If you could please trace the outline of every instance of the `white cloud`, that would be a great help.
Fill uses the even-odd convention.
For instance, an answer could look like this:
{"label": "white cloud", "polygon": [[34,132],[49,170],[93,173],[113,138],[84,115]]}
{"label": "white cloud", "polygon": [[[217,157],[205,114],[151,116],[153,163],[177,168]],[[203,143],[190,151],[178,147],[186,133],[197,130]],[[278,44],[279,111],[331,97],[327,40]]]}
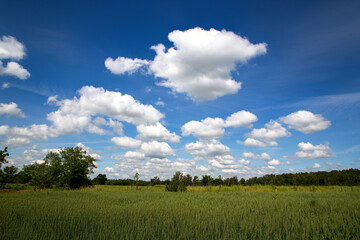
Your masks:
{"label": "white cloud", "polygon": [[116,145],[122,148],[127,149],[135,149],[140,147],[141,145],[141,141],[136,139],[124,136],[125,137],[114,137],[110,140]]}
{"label": "white cloud", "polygon": [[249,165],[250,164],[250,160],[242,159],[241,160],[240,158],[239,163],[246,165]]}
{"label": "white cloud", "polygon": [[110,70],[112,74],[124,74],[126,73],[131,74],[135,72],[139,69],[143,67],[145,67],[149,65],[149,61],[135,58],[136,59],[127,58],[123,57],[119,57],[115,60],[110,57],[105,60],[105,64],[106,68]]}
{"label": "white cloud", "polygon": [[158,98],[158,99],[155,103],[155,105],[164,107],[166,104],[160,99],[162,98]]}
{"label": "white cloud", "polygon": [[242,110],[242,111],[237,112],[232,114],[231,116],[227,117],[225,123],[225,127],[245,127],[249,128],[253,126],[252,123],[258,121],[257,116],[247,111]]}
{"label": "white cloud", "polygon": [[314,169],[316,169],[321,168],[321,165],[317,163],[314,163],[312,167]]}
{"label": "white cloud", "polygon": [[7,63],[6,67],[4,67],[2,61],[0,61],[0,75],[5,75],[14,76],[22,80],[24,80],[30,77],[30,73],[19,64],[16,62],[12,62],[12,61]]}
{"label": "white cloud", "polygon": [[269,123],[265,124],[265,128],[255,129],[254,129],[249,133],[245,134],[245,136],[254,139],[264,141],[269,146],[276,146],[277,144],[274,140],[281,137],[286,137],[291,135],[281,124],[275,121],[271,120]]}
{"label": "white cloud", "polygon": [[181,129],[184,136],[192,135],[200,139],[208,139],[221,138],[225,132],[224,128],[224,124],[225,124],[224,120],[220,118],[210,118],[208,117],[200,122],[198,121],[191,121],[183,125]]}
{"label": "white cloud", "polygon": [[267,153],[263,153],[259,155],[257,155],[251,152],[247,152],[245,150],[242,154],[242,157],[248,159],[259,160],[263,160],[267,161],[271,159],[271,156]]}
{"label": "white cloud", "polygon": [[[137,125],[140,124],[150,124],[158,122],[164,115],[150,105],[144,105],[135,100],[132,96],[124,94],[124,95],[119,92],[107,91],[102,88],[96,88],[92,86],[84,86],[79,90],[80,98],[66,99],[61,101],[57,101],[56,104],[61,107],[56,111],[48,114],[47,119],[53,122],[54,127],[63,134],[74,133],[78,134],[85,130],[90,130],[92,126],[91,117],[97,115],[104,115],[118,120],[123,121]],[[110,121],[110,125],[114,125],[113,122]],[[116,126],[119,128],[119,124]]]}
{"label": "white cloud", "polygon": [[183,125],[181,129],[182,131],[182,135],[187,136],[192,135],[202,140],[208,140],[212,139],[221,138],[225,132],[224,128],[229,127],[250,127],[253,125],[250,123],[257,121],[257,117],[253,114],[249,112],[243,110],[238,112],[237,112],[226,118],[226,122],[223,118],[211,118],[209,117],[200,121],[191,121]]}
{"label": "white cloud", "polygon": [[23,137],[8,137],[7,139],[2,142],[2,144],[9,147],[13,147],[24,146],[28,145],[32,142],[31,141],[29,138]]}
{"label": "white cloud", "polygon": [[281,165],[281,162],[278,160],[274,159],[270,161],[268,161],[268,165],[272,166],[276,166]]}
{"label": "white cloud", "polygon": [[174,46],[166,50],[164,45],[159,44],[151,48],[156,51],[156,56],[150,64],[150,68],[156,77],[164,79],[159,85],[170,88],[176,92],[185,93],[196,101],[203,101],[212,100],[225,95],[236,93],[241,87],[241,83],[236,81],[231,78],[231,71],[235,69],[237,63],[245,63],[250,59],[256,56],[266,53],[266,43],[254,44],[250,43],[247,39],[225,30],[219,31],[214,29],[206,30],[199,28],[194,28],[186,31],[175,30],[168,35],[169,40],[174,43]]}
{"label": "white cloud", "polygon": [[169,142],[178,142],[180,141],[180,137],[175,133],[170,133],[162,124],[158,122],[158,123],[151,125],[145,125],[141,124],[136,127],[139,134],[138,137],[145,140],[157,140]]}
{"label": "white cloud", "polygon": [[326,158],[330,158],[332,154],[332,151],[330,147],[322,144],[318,145],[314,145],[308,142],[309,143],[306,143],[302,142],[298,144],[299,150],[300,151],[296,152],[295,157],[301,159],[313,159]]}
{"label": "white cloud", "polygon": [[4,103],[0,103],[0,116],[3,115],[7,115],[9,117],[11,116],[16,117],[20,117],[22,118],[26,116],[22,113],[21,109],[19,109],[16,103],[12,102],[8,104]]}
{"label": "white cloud", "polygon": [[331,122],[325,119],[322,115],[318,114],[313,114],[312,112],[306,111],[298,111],[294,113],[292,113],[284,117],[280,118],[281,121],[285,123],[291,128],[296,130],[307,134],[323,130],[327,128],[331,125]]}
{"label": "white cloud", "polygon": [[337,163],[325,162],[326,165],[332,167],[340,167],[343,166],[339,163]]}
{"label": "white cloud", "polygon": [[186,152],[194,156],[205,157],[212,157],[217,156],[230,154],[231,152],[230,148],[220,143],[220,142],[216,140],[212,140],[207,142],[201,141],[199,141],[191,143],[186,144],[185,147]]}
{"label": "white cloud", "polygon": [[6,89],[10,87],[10,83],[6,82],[2,84],[1,89]]}
{"label": "white cloud", "polygon": [[140,151],[145,154],[146,157],[155,158],[165,158],[171,156],[176,156],[176,152],[165,142],[162,142],[152,141],[150,142],[145,142],[141,144]]}
{"label": "white cloud", "polygon": [[14,37],[10,36],[2,36],[2,40],[0,37],[0,59],[11,59],[18,60],[22,59],[25,55],[25,46],[21,43],[17,41]]}
{"label": "white cloud", "polygon": [[84,144],[80,142],[78,143],[74,146],[79,147],[86,151],[86,153],[92,157],[97,160],[101,160],[102,159],[100,155],[98,154],[100,153],[98,153],[92,149],[84,145]]}
{"label": "white cloud", "polygon": [[269,146],[265,143],[261,141],[251,138],[245,138],[247,139],[243,142],[239,141],[236,142],[239,144],[241,144],[245,146],[252,147],[265,147]]}

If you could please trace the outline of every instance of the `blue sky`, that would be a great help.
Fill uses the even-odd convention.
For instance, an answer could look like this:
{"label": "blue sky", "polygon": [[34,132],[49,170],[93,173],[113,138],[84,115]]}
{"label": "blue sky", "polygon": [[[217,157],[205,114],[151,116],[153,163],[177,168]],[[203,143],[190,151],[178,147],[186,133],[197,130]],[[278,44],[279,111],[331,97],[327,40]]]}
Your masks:
{"label": "blue sky", "polygon": [[41,160],[47,152],[64,147],[81,146],[98,159],[96,173],[104,173],[111,178],[133,177],[137,171],[144,180],[157,175],[164,179],[179,170],[193,175],[234,176],[247,178],[272,173],[358,168],[360,163],[360,29],[360,3],[356,1],[219,1],[158,1],[154,2],[144,1],[121,2],[117,1],[0,1],[0,147],[9,146],[10,163],[20,167]]}

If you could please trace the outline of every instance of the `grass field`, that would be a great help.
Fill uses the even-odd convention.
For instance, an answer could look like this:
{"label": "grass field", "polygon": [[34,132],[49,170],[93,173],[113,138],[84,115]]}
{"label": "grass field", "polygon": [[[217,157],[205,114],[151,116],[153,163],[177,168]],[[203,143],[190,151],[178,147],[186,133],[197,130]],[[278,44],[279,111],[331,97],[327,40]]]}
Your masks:
{"label": "grass field", "polygon": [[118,186],[98,186],[91,188],[74,191],[55,191],[0,193],[0,239],[167,239],[360,239],[360,187],[301,187],[297,189],[290,187],[256,186],[250,187],[223,187],[221,192],[217,192],[218,187],[197,187],[189,188],[189,192],[181,193],[164,192],[163,186],[147,187],[140,187],[139,191],[132,190],[128,187]]}

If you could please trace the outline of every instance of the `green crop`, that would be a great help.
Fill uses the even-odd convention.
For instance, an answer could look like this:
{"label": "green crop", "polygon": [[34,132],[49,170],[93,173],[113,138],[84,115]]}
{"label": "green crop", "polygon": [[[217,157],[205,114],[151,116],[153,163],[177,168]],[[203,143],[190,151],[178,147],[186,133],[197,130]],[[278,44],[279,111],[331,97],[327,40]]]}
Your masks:
{"label": "green crop", "polygon": [[11,193],[0,193],[0,236],[1,240],[12,239],[360,239],[360,191],[324,191],[306,192],[302,191],[250,192],[229,191],[215,192],[165,192],[160,187],[139,189],[140,191],[132,191],[117,187],[106,186],[73,191],[54,191]]}

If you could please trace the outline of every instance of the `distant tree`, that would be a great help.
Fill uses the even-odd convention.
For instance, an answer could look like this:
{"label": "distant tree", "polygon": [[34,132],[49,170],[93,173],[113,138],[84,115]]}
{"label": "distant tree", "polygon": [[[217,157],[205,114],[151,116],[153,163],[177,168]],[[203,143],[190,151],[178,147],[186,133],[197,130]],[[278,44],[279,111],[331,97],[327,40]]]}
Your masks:
{"label": "distant tree", "polygon": [[99,174],[93,179],[93,183],[94,182],[99,185],[105,185],[107,180],[107,178],[105,174]]}
{"label": "distant tree", "polygon": [[16,178],[16,174],[18,170],[18,168],[14,166],[8,166],[6,167],[5,167],[3,171],[4,175],[5,183],[14,183]]}
{"label": "distant tree", "polygon": [[139,178],[139,174],[137,171],[134,177],[134,179],[136,186],[136,190],[138,190],[138,184]]}
{"label": "distant tree", "polygon": [[245,185],[246,183],[246,182],[244,178],[241,178],[241,180],[239,182],[240,185]]}
{"label": "distant tree", "polygon": [[152,186],[159,185],[161,184],[161,181],[159,177],[157,176],[156,176],[150,180]]}
{"label": "distant tree", "polygon": [[202,175],[201,184],[203,186],[207,186],[212,182],[213,178],[211,176],[207,175]]}
{"label": "distant tree", "polygon": [[189,174],[188,173],[185,177],[186,182],[186,186],[192,186],[193,184],[192,180],[192,176]]}
{"label": "distant tree", "polygon": [[199,176],[195,176],[194,175],[193,180],[192,182],[194,186],[196,186],[200,185],[200,181],[198,177]]}
{"label": "distant tree", "polygon": [[180,172],[176,172],[171,180],[167,185],[166,183],[166,191],[176,192],[181,191],[181,192],[185,192],[187,188],[187,181],[185,176]]}

